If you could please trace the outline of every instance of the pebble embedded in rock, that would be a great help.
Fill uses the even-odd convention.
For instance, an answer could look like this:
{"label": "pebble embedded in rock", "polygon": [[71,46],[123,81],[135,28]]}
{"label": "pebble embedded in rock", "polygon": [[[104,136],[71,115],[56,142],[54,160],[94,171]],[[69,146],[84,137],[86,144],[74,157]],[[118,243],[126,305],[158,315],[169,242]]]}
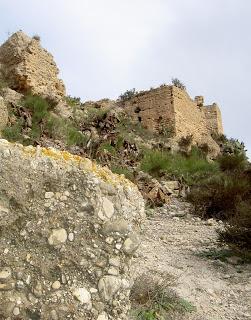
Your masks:
{"label": "pebble embedded in rock", "polygon": [[102,204],[102,208],[103,210],[98,212],[98,217],[102,220],[107,220],[111,218],[113,216],[114,212],[114,206],[112,202],[108,199],[107,198],[103,198]]}
{"label": "pebble embedded in rock", "polygon": [[68,238],[70,242],[71,240],[71,243],[74,239],[74,233],[70,232],[72,233],[69,233]]}
{"label": "pebble embedded in rock", "polygon": [[97,319],[98,320],[108,320],[108,317],[106,313],[105,312],[101,314],[100,314]]}
{"label": "pebble embedded in rock", "polygon": [[122,245],[121,243],[117,243],[115,246],[116,249],[119,250],[121,249]]}
{"label": "pebble embedded in rock", "polygon": [[59,229],[53,229],[51,234],[49,238],[48,239],[49,244],[54,246],[62,244],[66,242],[67,238],[67,233],[65,229],[61,228]]}
{"label": "pebble embedded in rock", "polygon": [[0,283],[0,291],[9,291],[14,289],[15,285],[12,281],[11,283]]}
{"label": "pebble embedded in rock", "polygon": [[90,292],[93,294],[97,293],[99,291],[95,288],[90,288]]}
{"label": "pebble embedded in rock", "polygon": [[59,281],[55,281],[54,283],[53,281],[52,288],[54,290],[58,290],[61,286],[61,285]]}
{"label": "pebble embedded in rock", "polygon": [[91,302],[91,296],[89,292],[89,291],[84,288],[76,288],[78,289],[74,289],[73,292],[72,291],[74,297],[82,304],[90,304]]}
{"label": "pebble embedded in rock", "polygon": [[139,237],[135,234],[131,234],[125,241],[123,245],[123,250],[126,254],[130,255],[134,253],[137,249],[140,243]]}
{"label": "pebble embedded in rock", "polygon": [[4,282],[8,281],[11,277],[12,273],[11,268],[7,267],[3,268],[1,268],[0,271],[0,282]]}
{"label": "pebble embedded in rock", "polygon": [[115,276],[111,276],[111,275],[109,276],[105,276],[99,280],[98,287],[99,292],[105,301],[111,301],[114,295],[118,292],[121,287],[122,283],[121,284],[121,279]]}
{"label": "pebble embedded in rock", "polygon": [[36,298],[40,298],[43,294],[43,288],[41,283],[39,282],[38,281],[33,289],[33,294],[34,294]]}
{"label": "pebble embedded in rock", "polygon": [[50,313],[51,319],[54,320],[58,320],[58,316],[56,310],[52,310]]}
{"label": "pebble embedded in rock", "polygon": [[14,316],[18,316],[20,313],[20,309],[17,307],[16,306],[13,310],[13,314]]}
{"label": "pebble embedded in rock", "polygon": [[110,267],[108,270],[108,274],[111,275],[117,276],[119,273],[118,269],[114,267]]}
{"label": "pebble embedded in rock", "polygon": [[54,197],[54,193],[52,192],[46,192],[44,197],[46,198],[44,199],[50,199]]}
{"label": "pebble embedded in rock", "polygon": [[118,267],[120,266],[120,258],[118,257],[113,257],[109,259],[109,263],[111,266]]}

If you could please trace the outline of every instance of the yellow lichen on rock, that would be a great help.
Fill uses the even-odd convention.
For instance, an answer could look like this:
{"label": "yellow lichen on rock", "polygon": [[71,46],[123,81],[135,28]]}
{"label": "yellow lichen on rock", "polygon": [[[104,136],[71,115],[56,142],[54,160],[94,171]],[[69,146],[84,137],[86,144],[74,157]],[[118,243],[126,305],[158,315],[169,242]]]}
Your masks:
{"label": "yellow lichen on rock", "polygon": [[74,155],[66,151],[62,151],[51,148],[42,148],[38,146],[37,148],[30,146],[23,146],[17,143],[13,144],[5,140],[0,140],[1,141],[5,141],[11,145],[17,146],[21,146],[24,154],[35,157],[36,156],[44,156],[53,159],[53,160],[66,162],[78,167],[85,172],[90,172],[96,175],[104,181],[111,184],[115,185],[120,184],[126,185],[137,188],[133,183],[124,177],[124,175],[119,175],[111,172],[108,168],[102,167],[90,159],[81,157],[77,155]]}

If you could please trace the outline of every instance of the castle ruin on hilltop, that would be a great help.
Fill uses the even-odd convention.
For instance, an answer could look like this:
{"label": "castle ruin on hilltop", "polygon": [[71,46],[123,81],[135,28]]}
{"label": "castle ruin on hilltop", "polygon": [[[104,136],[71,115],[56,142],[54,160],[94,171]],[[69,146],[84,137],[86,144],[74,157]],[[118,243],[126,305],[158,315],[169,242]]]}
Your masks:
{"label": "castle ruin on hilltop", "polygon": [[[132,98],[124,102],[124,109],[133,121],[140,123],[147,129],[154,132],[161,133],[170,131],[170,136],[166,135],[172,139],[173,145],[177,144],[182,137],[192,136],[193,144],[200,145],[207,144],[211,155],[216,156],[219,152],[219,146],[212,137],[212,133],[223,134],[223,129],[220,110],[216,103],[210,106],[204,106],[204,98],[198,95],[194,100],[190,98],[186,91],[174,86],[161,85],[161,87],[138,93]],[[35,38],[31,38],[21,31],[13,34],[0,48],[0,86],[2,81],[6,82],[6,86],[20,93],[24,94],[29,92],[43,96],[57,102],[63,101],[66,94],[64,84],[58,77],[59,71],[52,55],[42,47],[39,40]],[[111,108],[117,107],[121,104],[114,101],[109,104]],[[61,103],[59,108],[63,108]]]}
{"label": "castle ruin on hilltop", "polygon": [[186,91],[174,86],[164,85],[156,89],[152,89],[148,91],[141,92],[125,102],[125,110],[134,122],[139,122],[147,129],[154,132],[160,132],[166,129],[172,132],[173,136],[177,139],[191,135],[193,136],[193,141],[199,144],[207,143],[212,147],[217,149],[218,147],[211,136],[213,133],[218,134],[223,134],[223,129],[220,109],[216,103],[208,106],[204,106],[204,98],[201,96],[197,96],[193,101],[189,96]]}

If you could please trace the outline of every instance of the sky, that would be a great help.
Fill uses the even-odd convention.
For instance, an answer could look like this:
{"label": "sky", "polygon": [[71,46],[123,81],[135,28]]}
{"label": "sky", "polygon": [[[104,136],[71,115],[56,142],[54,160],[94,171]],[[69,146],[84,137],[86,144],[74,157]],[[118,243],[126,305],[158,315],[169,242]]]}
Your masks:
{"label": "sky", "polygon": [[204,95],[206,104],[217,102],[222,112],[224,130],[227,136],[244,141],[251,157],[251,38],[251,0],[107,0],[0,0],[0,43],[2,43],[15,31],[22,30],[30,36],[40,34],[42,46],[52,53],[60,70],[60,75],[66,86],[68,95],[81,97],[83,101],[105,98],[115,99],[128,89],[135,88],[141,90],[159,86],[164,83],[170,83],[172,78],[179,78],[186,86],[188,92],[192,98],[196,95]]}

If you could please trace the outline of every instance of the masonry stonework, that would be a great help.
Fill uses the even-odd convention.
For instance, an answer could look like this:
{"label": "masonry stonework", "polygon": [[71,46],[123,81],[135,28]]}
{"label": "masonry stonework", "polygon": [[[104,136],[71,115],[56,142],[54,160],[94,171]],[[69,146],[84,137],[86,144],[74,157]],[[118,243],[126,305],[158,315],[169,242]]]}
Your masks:
{"label": "masonry stonework", "polygon": [[8,87],[21,93],[25,93],[29,92],[53,99],[58,100],[65,95],[65,87],[62,80],[58,79],[59,70],[58,69],[52,55],[46,50],[42,48],[39,41],[28,36],[21,31],[20,31],[13,34],[0,48],[0,80],[5,83]]}
{"label": "masonry stonework", "polygon": [[219,152],[219,148],[215,141],[211,137],[212,133],[222,134],[223,130],[220,109],[215,103],[211,106],[203,106],[204,102],[204,98],[201,96],[197,96],[193,101],[189,96],[186,91],[180,89],[174,86],[161,86],[161,87],[140,93],[131,99],[125,102],[125,110],[134,122],[139,122],[146,128],[151,131],[160,133],[163,127],[169,128],[171,133],[173,131],[173,139],[177,141],[182,137],[192,135],[194,144],[200,145],[206,142],[209,146],[212,154],[216,154]]}

